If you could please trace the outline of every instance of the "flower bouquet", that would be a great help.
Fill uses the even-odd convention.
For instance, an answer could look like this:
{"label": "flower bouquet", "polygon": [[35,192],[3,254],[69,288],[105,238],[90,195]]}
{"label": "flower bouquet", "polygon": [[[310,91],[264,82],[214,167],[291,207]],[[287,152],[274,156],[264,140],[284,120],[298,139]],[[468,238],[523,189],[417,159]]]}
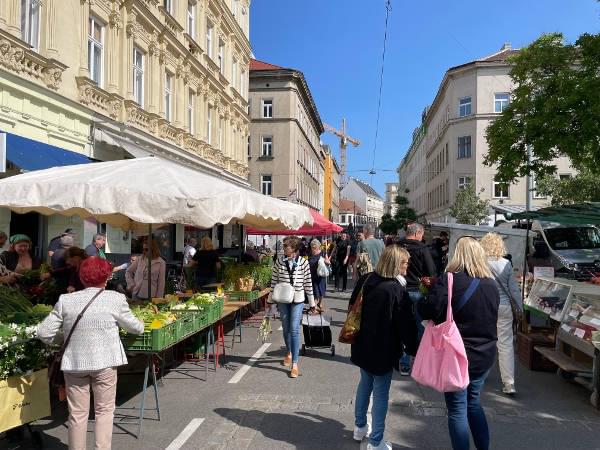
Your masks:
{"label": "flower bouquet", "polygon": [[430,289],[432,285],[434,285],[437,281],[437,277],[430,277],[426,276],[420,278],[419,290],[424,296],[428,295]]}
{"label": "flower bouquet", "polygon": [[18,325],[13,323],[9,324],[0,324],[0,379],[5,379],[11,376],[28,374],[47,366],[48,360],[51,355],[51,351],[40,341],[36,339],[36,326],[30,326]]}

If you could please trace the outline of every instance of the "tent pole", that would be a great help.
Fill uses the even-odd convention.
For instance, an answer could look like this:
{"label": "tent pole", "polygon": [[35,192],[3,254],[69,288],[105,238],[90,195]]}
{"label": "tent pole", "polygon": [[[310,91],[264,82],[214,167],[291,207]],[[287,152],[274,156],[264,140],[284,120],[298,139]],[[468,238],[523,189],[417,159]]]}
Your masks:
{"label": "tent pole", "polygon": [[147,246],[148,250],[147,256],[148,276],[148,298],[151,302],[152,299],[151,286],[151,280],[152,276],[151,275],[152,253],[153,235],[152,237],[152,224],[149,224],[149,230]]}

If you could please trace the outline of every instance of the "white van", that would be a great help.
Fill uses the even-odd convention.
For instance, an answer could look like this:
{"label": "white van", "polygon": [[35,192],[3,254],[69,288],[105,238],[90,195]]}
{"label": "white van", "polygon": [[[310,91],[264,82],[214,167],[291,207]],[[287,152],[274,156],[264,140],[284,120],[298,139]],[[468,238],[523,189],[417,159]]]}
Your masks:
{"label": "white van", "polygon": [[593,274],[600,271],[600,231],[596,225],[573,225],[535,220],[532,224],[532,248],[539,257],[548,257],[558,276],[562,274],[571,274],[577,278],[589,278]]}

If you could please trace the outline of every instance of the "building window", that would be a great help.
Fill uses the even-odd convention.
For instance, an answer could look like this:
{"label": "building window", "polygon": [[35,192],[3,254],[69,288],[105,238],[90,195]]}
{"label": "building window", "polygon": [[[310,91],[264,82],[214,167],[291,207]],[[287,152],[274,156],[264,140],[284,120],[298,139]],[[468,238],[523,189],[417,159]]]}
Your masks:
{"label": "building window", "polygon": [[90,73],[90,77],[98,86],[102,86],[103,82],[103,63],[104,25],[92,16],[89,20],[88,43],[88,65]]}
{"label": "building window", "polygon": [[250,135],[248,135],[247,140],[247,154],[248,158],[251,158],[251,139]]}
{"label": "building window", "polygon": [[144,107],[144,56],[140,49],[134,48],[133,53],[133,79],[134,97],[135,101],[140,107]]}
{"label": "building window", "polygon": [[264,136],[262,137],[261,148],[261,157],[272,157],[272,154],[273,140],[272,136]]}
{"label": "building window", "polygon": [[535,199],[545,199],[546,197],[545,195],[541,194],[539,194],[536,190],[537,185],[537,181],[535,177],[532,176],[532,181],[531,179],[532,185],[532,197]]}
{"label": "building window", "polygon": [[207,117],[206,128],[207,126],[206,133],[207,142],[210,146],[212,143],[212,109],[209,105],[207,112]]}
{"label": "building window", "polygon": [[[223,118],[219,116],[218,127],[218,148],[223,151]],[[234,141],[235,139],[235,134],[234,135]],[[235,129],[234,132],[235,133]]]}
{"label": "building window", "polygon": [[271,100],[267,100],[263,99],[262,102],[262,117],[265,118],[273,118],[273,101]]}
{"label": "building window", "polygon": [[460,176],[462,177],[458,177],[458,189],[463,189],[468,187],[471,186],[471,182],[472,178],[469,176]]}
{"label": "building window", "polygon": [[504,182],[500,182],[494,181],[494,198],[505,199],[505,198],[509,198],[509,184]]}
{"label": "building window", "polygon": [[245,85],[246,87],[246,72],[247,71],[243,70],[240,75],[240,86],[239,84],[240,89],[239,91],[241,95],[245,98],[246,96],[246,90]]}
{"label": "building window", "polygon": [[165,115],[165,120],[172,121],[172,110],[173,88],[173,75],[165,71],[164,101]]}
{"label": "building window", "polygon": [[232,15],[235,17],[237,17],[238,13],[239,0],[232,0]]}
{"label": "building window", "polygon": [[466,97],[459,99],[459,117],[463,117],[471,115],[471,97]]}
{"label": "building window", "polygon": [[237,87],[238,67],[238,63],[236,59],[233,59],[232,66],[232,77],[231,82],[233,87],[235,88]]}
{"label": "building window", "polygon": [[212,40],[213,38],[213,25],[209,22],[207,20],[206,39],[206,51],[207,55],[211,58],[213,58]]}
{"label": "building window", "polygon": [[496,93],[494,96],[494,112],[497,113],[501,113],[508,107],[510,100],[510,94],[508,93]]}
{"label": "building window", "polygon": [[195,131],[194,124],[194,112],[195,96],[193,90],[190,88],[188,91],[187,117],[188,123],[188,127],[189,133],[193,135]]}
{"label": "building window", "polygon": [[220,71],[220,72],[223,76],[225,73],[225,44],[221,41],[219,41],[218,58],[218,63]]}
{"label": "building window", "polygon": [[263,195],[267,195],[271,196],[272,194],[272,176],[270,175],[261,175],[260,180],[261,188],[261,192]]}
{"label": "building window", "polygon": [[471,136],[464,136],[458,138],[458,159],[469,158],[471,157]]}
{"label": "building window", "polygon": [[172,5],[172,0],[163,0],[163,4],[164,8],[169,14],[173,14],[172,8],[173,4]]}
{"label": "building window", "polygon": [[559,176],[559,180],[564,181],[564,180],[568,180],[572,178],[572,175],[570,174],[560,174]]}
{"label": "building window", "polygon": [[194,2],[188,1],[187,16],[187,31],[188,35],[195,39],[195,34],[196,12],[196,7]]}
{"label": "building window", "polygon": [[40,0],[21,0],[21,39],[33,47],[34,50],[37,50],[39,45],[39,38],[40,4]]}

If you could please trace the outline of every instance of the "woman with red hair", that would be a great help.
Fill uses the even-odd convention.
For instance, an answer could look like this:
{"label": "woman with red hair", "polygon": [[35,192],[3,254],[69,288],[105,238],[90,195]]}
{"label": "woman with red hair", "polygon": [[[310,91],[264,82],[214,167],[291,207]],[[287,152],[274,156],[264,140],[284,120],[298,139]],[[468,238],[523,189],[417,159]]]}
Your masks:
{"label": "woman with red hair", "polygon": [[[128,363],[119,335],[119,326],[130,333],[141,334],[145,325],[132,314],[124,295],[114,291],[105,290],[107,281],[112,273],[112,267],[110,263],[98,257],[90,257],[81,262],[79,270],[79,277],[85,289],[81,291],[61,295],[52,312],[38,327],[37,331],[39,339],[48,344],[57,342],[62,344],[63,336],[71,336],[63,356],[61,368],[64,372],[69,413],[68,423],[69,449],[85,449],[90,398],[89,385],[94,393],[95,427],[95,449],[110,449],[111,445],[117,381],[117,367]],[[81,318],[74,328],[73,325],[81,313]]]}

